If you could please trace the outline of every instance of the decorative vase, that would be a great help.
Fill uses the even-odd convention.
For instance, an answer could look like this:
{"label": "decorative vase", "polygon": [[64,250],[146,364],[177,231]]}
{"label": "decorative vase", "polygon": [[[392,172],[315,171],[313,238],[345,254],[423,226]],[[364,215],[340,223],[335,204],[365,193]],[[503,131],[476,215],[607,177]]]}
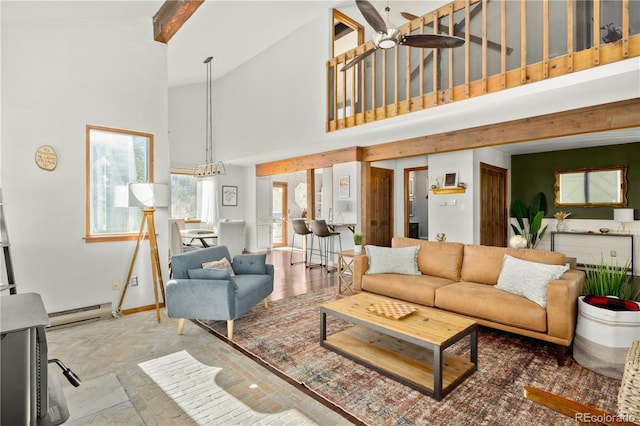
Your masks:
{"label": "decorative vase", "polygon": [[354,253],[361,253],[362,251],[362,245],[354,245]]}
{"label": "decorative vase", "polygon": [[578,315],[574,342],[573,357],[577,363],[597,373],[616,379],[621,379],[623,374],[626,355],[633,342],[640,338],[640,311],[614,311],[594,306],[584,302],[584,296],[580,296],[578,300]]}
{"label": "decorative vase", "polygon": [[558,221],[556,225],[556,230],[559,232],[565,232],[567,229],[567,225],[564,220],[558,220]]}

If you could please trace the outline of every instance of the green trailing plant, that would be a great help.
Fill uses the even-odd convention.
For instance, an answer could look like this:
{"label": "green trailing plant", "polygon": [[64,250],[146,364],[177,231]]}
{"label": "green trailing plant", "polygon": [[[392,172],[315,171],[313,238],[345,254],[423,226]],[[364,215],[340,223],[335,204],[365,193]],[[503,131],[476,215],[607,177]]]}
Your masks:
{"label": "green trailing plant", "polygon": [[353,238],[355,246],[356,245],[360,245],[362,244],[363,236],[362,234],[358,233],[354,233]]}
{"label": "green trailing plant", "polygon": [[634,301],[640,298],[640,288],[635,288],[633,275],[629,274],[630,260],[626,262],[623,266],[619,266],[602,258],[599,264],[587,266],[585,270],[586,276],[586,280],[584,290],[585,295],[608,296],[614,296],[620,299],[632,300]]}
{"label": "green trailing plant", "polygon": [[[518,226],[510,224],[515,234],[523,236],[527,242],[527,248],[535,249],[545,234],[548,225],[542,226],[542,221],[547,209],[547,203],[544,193],[540,192],[533,197],[531,206],[527,207],[522,200],[514,200],[512,207],[512,212],[516,219]],[[525,224],[525,218],[529,221]]]}

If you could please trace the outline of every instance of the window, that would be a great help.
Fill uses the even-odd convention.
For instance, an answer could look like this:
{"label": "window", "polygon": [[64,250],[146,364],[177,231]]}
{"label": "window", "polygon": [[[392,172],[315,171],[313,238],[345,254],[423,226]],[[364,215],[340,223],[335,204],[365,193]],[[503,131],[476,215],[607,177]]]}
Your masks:
{"label": "window", "polygon": [[206,179],[198,178],[190,171],[178,168],[173,168],[171,175],[171,218],[176,219],[185,219],[186,222],[199,222],[205,227],[214,227],[219,217],[218,206],[218,193],[219,187],[217,178],[210,178]]}
{"label": "window", "polygon": [[199,185],[197,179],[193,174],[179,173],[171,173],[171,218],[178,219],[196,219],[199,217],[198,200]]}
{"label": "window", "polygon": [[86,148],[87,152],[86,181],[87,200],[86,241],[109,241],[135,238],[139,230],[142,216],[142,209],[118,206],[115,193],[131,182],[153,182],[153,135],[144,133],[87,125],[86,130]]}

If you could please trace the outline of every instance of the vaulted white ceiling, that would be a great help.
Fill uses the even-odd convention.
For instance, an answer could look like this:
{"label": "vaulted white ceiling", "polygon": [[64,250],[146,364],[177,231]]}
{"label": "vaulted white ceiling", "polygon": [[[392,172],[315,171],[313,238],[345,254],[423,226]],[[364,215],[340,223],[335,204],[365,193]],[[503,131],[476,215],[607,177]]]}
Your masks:
{"label": "vaulted white ceiling", "polygon": [[[230,72],[318,16],[327,15],[327,25],[330,25],[331,8],[337,8],[348,13],[353,18],[367,25],[352,1],[312,0],[288,0],[282,1],[260,0],[206,0],[168,43],[168,87],[203,82],[206,75],[203,59],[214,55],[214,79]],[[89,0],[69,1],[46,0],[37,2],[25,1],[1,0],[1,21],[44,19],[68,19],[126,17],[143,17],[151,19],[163,4],[163,0],[129,1],[93,1]],[[614,132],[600,133],[564,138],[560,141],[552,140],[504,146],[499,149],[514,154],[639,141],[640,129],[627,129]],[[406,11],[419,16],[447,2],[438,0],[390,1],[391,21],[398,25],[404,22],[399,12]],[[382,14],[388,1],[371,1]],[[327,40],[327,52],[329,52],[329,40]]]}

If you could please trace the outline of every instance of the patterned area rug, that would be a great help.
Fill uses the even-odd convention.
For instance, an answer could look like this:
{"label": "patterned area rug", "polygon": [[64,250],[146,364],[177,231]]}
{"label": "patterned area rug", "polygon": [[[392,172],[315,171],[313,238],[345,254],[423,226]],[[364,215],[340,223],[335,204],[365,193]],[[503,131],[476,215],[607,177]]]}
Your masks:
{"label": "patterned area rug", "polygon": [[[574,425],[572,420],[524,398],[524,385],[532,385],[614,413],[620,381],[599,375],[580,366],[571,359],[564,367],[557,367],[554,346],[540,341],[483,327],[479,330],[478,357],[478,371],[468,378],[440,402],[326,349],[319,346],[319,305],[335,298],[335,289],[330,288],[274,302],[265,311],[261,304],[235,322],[234,343],[253,356],[261,360],[296,382],[302,384],[327,401],[366,424],[373,425],[414,425],[435,424],[458,425]],[[201,321],[202,325],[219,335],[226,336],[226,321]],[[328,335],[344,329],[352,325],[328,316]],[[447,349],[459,354],[468,355],[468,338]]]}

